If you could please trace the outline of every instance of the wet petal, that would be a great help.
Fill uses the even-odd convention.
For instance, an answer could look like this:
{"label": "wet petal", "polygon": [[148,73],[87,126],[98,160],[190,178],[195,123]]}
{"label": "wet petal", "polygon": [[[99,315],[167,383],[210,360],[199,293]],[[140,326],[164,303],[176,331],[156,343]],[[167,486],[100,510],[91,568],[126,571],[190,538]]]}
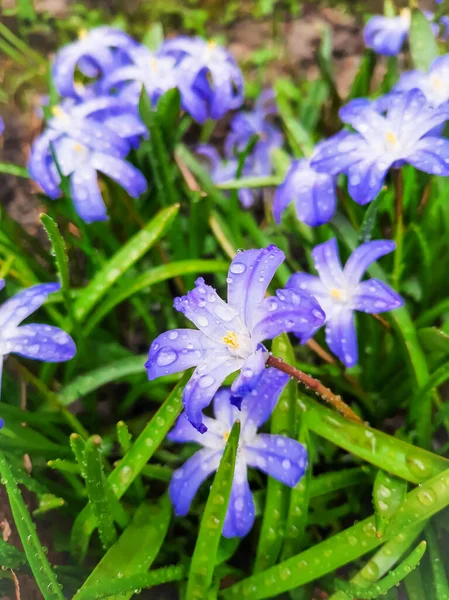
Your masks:
{"label": "wet petal", "polygon": [[340,288],[344,283],[344,278],[339,255],[337,242],[335,238],[332,239],[315,247],[312,252],[312,256],[314,261],[315,267],[323,284],[329,289],[336,288]]}
{"label": "wet petal", "polygon": [[290,487],[294,487],[299,481],[304,474],[307,467],[307,451],[303,445],[295,440],[280,435],[260,434],[246,447],[247,459],[248,465],[257,468],[262,471],[281,482]]}
{"label": "wet petal", "polygon": [[40,324],[29,324],[6,332],[2,334],[2,342],[5,346],[7,353],[16,353],[32,359],[51,362],[60,362],[70,360],[76,353],[76,347],[72,338],[64,331],[56,327]]}
{"label": "wet petal", "polygon": [[185,388],[183,398],[184,407],[188,418],[193,425],[201,432],[207,431],[203,423],[203,416],[202,412],[205,407],[209,405],[218,389],[223,383],[227,376],[241,368],[243,364],[243,360],[235,357],[222,360],[209,358],[209,362],[200,364],[195,371]]}
{"label": "wet petal", "polygon": [[267,289],[279,266],[285,259],[284,253],[273,244],[260,250],[249,250],[238,253],[231,263],[228,274],[228,302],[242,316],[247,327],[251,330],[254,319],[254,311],[264,298]]}
{"label": "wet petal", "polygon": [[239,417],[239,413],[231,403],[231,392],[230,388],[221,388],[215,395],[213,401],[213,408],[215,419],[224,425],[229,430],[231,429],[235,420]]}
{"label": "wet petal", "polygon": [[185,413],[182,413],[178,419],[174,427],[166,437],[171,441],[181,443],[190,442],[194,442],[208,448],[217,449],[223,449],[225,444],[223,436],[227,430],[223,424],[211,418],[204,416],[204,422],[208,429],[205,433],[200,433],[189,421]]}
{"label": "wet petal", "polygon": [[246,463],[240,458],[238,458],[235,467],[234,477],[223,529],[223,536],[228,538],[235,537],[245,537],[254,524],[255,514],[255,507],[253,497],[248,484]]}
{"label": "wet petal", "polygon": [[282,290],[276,290],[276,296],[264,299],[255,313],[256,322],[252,334],[253,339],[258,342],[268,339],[272,339],[284,332],[294,332],[301,337],[303,343],[313,335],[324,323],[325,315],[317,301],[314,297],[301,291],[286,288]]}
{"label": "wet petal", "polygon": [[409,155],[404,155],[405,160],[420,170],[431,174],[443,176],[449,176],[449,140],[430,136],[417,141]]}
{"label": "wet petal", "polygon": [[75,208],[79,216],[87,223],[108,220],[107,211],[99,189],[96,170],[87,165],[83,165],[72,173],[70,180],[70,186],[71,194]]}
{"label": "wet petal", "polygon": [[357,284],[359,282],[370,265],[381,257],[391,252],[396,248],[396,244],[392,241],[386,240],[377,240],[364,243],[357,247],[350,256],[344,268],[344,278],[353,285]]}
{"label": "wet petal", "polygon": [[286,287],[294,289],[298,291],[306,292],[314,297],[319,301],[323,298],[328,298],[329,292],[324,286],[319,277],[300,272],[292,275],[291,276],[288,281]]}
{"label": "wet petal", "polygon": [[350,132],[343,130],[318,145],[311,160],[311,166],[318,171],[334,176],[340,173],[346,172],[349,167],[354,163],[360,160],[360,156],[371,151],[366,141],[360,134]]}
{"label": "wet petal", "polygon": [[376,313],[388,311],[398,308],[403,305],[404,302],[400,295],[382,281],[375,279],[370,279],[360,283],[357,289],[357,293],[352,297],[351,306],[356,310],[368,313]]}
{"label": "wet petal", "polygon": [[243,398],[252,391],[259,381],[265,369],[265,364],[269,354],[265,349],[260,349],[247,358],[244,362],[240,372],[231,387],[231,403],[239,408]]}
{"label": "wet petal", "polygon": [[384,184],[386,174],[394,161],[394,155],[385,153],[382,159],[376,158],[374,159],[362,160],[350,166],[348,170],[348,190],[351,197],[360,205],[364,205],[372,201],[378,195]]}
{"label": "wet petal", "polygon": [[146,191],[147,187],[146,179],[138,169],[124,160],[103,154],[97,153],[93,153],[91,157],[91,164],[93,168],[103,173],[115,181],[127,191],[129,195],[136,198]]}
{"label": "wet petal", "polygon": [[394,56],[399,53],[404,43],[408,33],[409,25],[405,19],[399,16],[395,17],[374,16],[367,23],[364,30],[364,38],[366,46],[372,48],[379,54],[390,56]]}
{"label": "wet petal", "polygon": [[174,472],[169,487],[169,491],[170,497],[174,506],[175,513],[179,516],[183,516],[188,513],[191,503],[199,487],[208,476],[218,468],[223,451],[218,451],[205,448],[195,453],[192,457],[187,460],[183,466]]}
{"label": "wet petal", "polygon": [[59,188],[60,182],[60,178],[54,166],[54,162],[52,157],[50,148],[52,143],[57,139],[59,133],[55,131],[46,131],[37,138],[32,144],[28,164],[28,170],[32,179],[36,181],[50,198],[55,199],[63,194]]}
{"label": "wet petal", "polygon": [[5,302],[0,308],[0,328],[2,328],[2,336],[10,328],[14,328],[30,315],[36,311],[45,301],[49,294],[58,291],[61,287],[59,283],[48,283],[44,284],[40,284],[24,290],[20,292]]}
{"label": "wet petal", "polygon": [[213,287],[206,285],[203,278],[198,278],[195,283],[195,288],[182,297],[175,298],[174,307],[185,315],[205,335],[216,342],[221,344],[225,347],[223,339],[230,330],[237,333],[243,332],[244,327],[239,315],[235,309],[220,298]]}
{"label": "wet petal", "polygon": [[149,350],[148,359],[145,365],[148,375],[150,381],[162,376],[179,372],[197,365],[206,359],[213,347],[204,334],[199,331],[188,329],[177,329],[165,332],[157,337],[153,342]]}
{"label": "wet petal", "polygon": [[265,423],[271,415],[277,403],[280,394],[289,380],[289,376],[274,368],[265,368],[255,388],[248,394],[244,398],[241,405],[240,419],[242,423],[242,436],[246,433],[248,429],[254,431]]}
{"label": "wet petal", "polygon": [[354,319],[354,315],[352,310],[343,306],[335,309],[326,324],[326,342],[331,350],[347,367],[351,367],[358,363],[358,353],[357,340]]}

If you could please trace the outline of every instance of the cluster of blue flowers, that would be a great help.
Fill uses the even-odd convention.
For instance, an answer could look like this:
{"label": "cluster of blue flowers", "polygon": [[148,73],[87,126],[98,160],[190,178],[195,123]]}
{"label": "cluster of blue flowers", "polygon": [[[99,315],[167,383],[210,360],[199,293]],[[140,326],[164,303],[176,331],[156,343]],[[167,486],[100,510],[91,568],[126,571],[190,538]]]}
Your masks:
{"label": "cluster of blue flowers", "polygon": [[[170,89],[177,88],[180,92],[183,108],[198,122],[220,118],[228,111],[239,107],[243,102],[243,77],[231,54],[214,42],[207,42],[202,39],[181,37],[165,41],[156,54],[134,40],[124,32],[110,27],[99,27],[88,32],[82,30],[77,41],[62,48],[56,55],[52,69],[53,82],[62,99],[60,104],[51,108],[52,115],[45,130],[33,143],[29,161],[29,172],[49,197],[55,199],[61,196],[61,178],[69,178],[71,196],[80,217],[88,223],[107,219],[107,213],[97,181],[98,173],[102,173],[114,180],[133,197],[139,197],[147,188],[146,180],[140,171],[125,159],[131,150],[137,147],[148,131],[139,118],[138,105],[142,88],[146,91],[153,107],[157,104],[159,97]],[[76,80],[77,73],[89,81],[86,85]]]}

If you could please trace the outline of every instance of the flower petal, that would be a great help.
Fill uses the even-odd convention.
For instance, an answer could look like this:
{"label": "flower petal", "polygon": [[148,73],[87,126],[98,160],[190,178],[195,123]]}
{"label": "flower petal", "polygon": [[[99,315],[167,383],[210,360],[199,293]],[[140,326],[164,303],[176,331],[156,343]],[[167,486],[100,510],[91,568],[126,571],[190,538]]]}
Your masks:
{"label": "flower petal", "polygon": [[449,140],[432,136],[428,136],[418,141],[414,146],[410,154],[404,156],[404,159],[415,167],[427,173],[443,176],[449,176]]}
{"label": "flower petal", "polygon": [[330,289],[335,288],[340,288],[344,283],[344,278],[340,260],[337,242],[335,238],[333,238],[328,241],[319,245],[315,246],[312,252],[315,267],[319,274],[320,278],[324,285],[326,287]]}
{"label": "flower petal", "polygon": [[231,387],[231,403],[239,408],[244,397],[252,391],[259,381],[265,369],[265,364],[269,354],[264,348],[258,350],[247,358],[244,362],[240,372]]}
{"label": "flower petal", "polygon": [[99,189],[96,170],[85,163],[84,165],[75,170],[70,177],[70,186],[71,194],[76,211],[81,218],[87,223],[102,221],[106,221],[108,219],[106,207],[104,203]]}
{"label": "flower petal", "polygon": [[[208,429],[205,433],[200,433],[189,421],[185,413],[181,413],[174,427],[166,437],[171,441],[181,443],[190,442],[194,442],[208,448],[217,449],[223,449],[224,445],[224,441],[223,436],[226,431],[225,426],[214,419],[207,417],[203,417],[205,423]],[[221,426],[218,431],[217,425]]]}
{"label": "flower petal", "polygon": [[72,338],[65,332],[59,328],[47,325],[39,324],[29,324],[14,329],[3,334],[2,338],[8,353],[16,353],[32,359],[51,362],[60,362],[70,360],[76,353],[76,347]]}
{"label": "flower petal", "polygon": [[353,251],[345,265],[343,273],[346,280],[347,281],[354,285],[359,282],[370,265],[381,257],[393,251],[396,247],[395,242],[387,240],[374,240],[362,244]]}
{"label": "flower petal", "polygon": [[348,191],[353,200],[359,204],[364,205],[372,201],[378,194],[384,185],[385,175],[394,162],[394,156],[390,153],[385,153],[381,159],[376,157],[374,160],[371,158],[355,163],[348,168]]}
{"label": "flower petal", "polygon": [[2,334],[6,333],[6,330],[17,327],[20,323],[39,308],[45,301],[49,294],[58,291],[61,287],[59,283],[47,283],[45,284],[39,284],[24,290],[20,292],[5,302],[0,308],[0,328],[2,328]]}
{"label": "flower petal", "polygon": [[224,424],[227,430],[231,430],[232,426],[239,414],[236,408],[231,403],[231,392],[230,388],[221,388],[215,395],[213,401],[213,410],[216,420]]}
{"label": "flower petal", "polygon": [[250,428],[254,431],[265,423],[271,415],[277,403],[280,394],[289,380],[289,376],[275,368],[265,368],[255,388],[248,394],[244,397],[241,407],[240,419],[242,423],[242,436]]}
{"label": "flower petal", "polygon": [[284,332],[293,332],[300,337],[303,343],[313,335],[324,323],[325,315],[316,299],[302,291],[287,288],[282,290],[276,290],[276,297],[265,298],[255,312],[256,323],[252,332],[253,339],[258,342],[268,339],[272,339]]}
{"label": "flower petal", "polygon": [[291,275],[287,283],[286,288],[290,288],[298,291],[305,292],[316,298],[319,302],[321,298],[328,298],[328,292],[321,281],[319,277],[308,274],[308,273],[299,272]]}
{"label": "flower petal", "polygon": [[399,53],[404,43],[408,33],[409,26],[406,19],[401,17],[396,17],[374,16],[367,23],[364,30],[364,38],[366,46],[372,48],[379,54],[390,56],[394,56]]}
{"label": "flower petal", "polygon": [[129,195],[136,198],[146,191],[147,187],[147,183],[145,178],[141,172],[135,167],[126,161],[106,154],[101,154],[96,152],[91,155],[91,166],[98,171],[100,171],[115,181],[127,191]]}
{"label": "flower petal", "polygon": [[343,130],[316,146],[311,162],[311,166],[318,171],[326,173],[334,176],[347,170],[353,163],[360,160],[360,156],[370,151],[370,149],[365,139],[358,133],[351,133],[345,130]]}
{"label": "flower petal", "polygon": [[285,259],[284,253],[272,243],[266,248],[259,250],[249,250],[238,253],[231,263],[228,274],[228,303],[242,316],[247,327],[251,330],[255,310],[264,298],[267,289],[279,266]]}
{"label": "flower petal", "polygon": [[351,367],[358,363],[358,352],[356,332],[355,327],[353,310],[342,306],[334,309],[332,315],[327,321],[325,330],[326,336],[326,341],[329,347],[332,351],[347,367]]}
{"label": "flower petal", "polygon": [[247,469],[246,464],[243,459],[237,458],[235,469],[233,482],[222,534],[226,538],[246,536],[254,524],[255,516],[255,507],[253,498],[247,478]]}
{"label": "flower petal", "polygon": [[55,199],[62,195],[61,191],[59,188],[60,182],[60,178],[55,167],[50,148],[52,143],[57,139],[60,134],[55,131],[48,130],[42,134],[33,142],[28,162],[28,168],[30,175],[41,187],[50,198]]}
{"label": "flower petal", "polygon": [[304,474],[307,467],[307,450],[303,445],[295,440],[280,435],[258,434],[252,443],[246,447],[247,461],[250,466],[255,467],[288,486],[293,487],[296,485]]}
{"label": "flower petal", "polygon": [[178,311],[183,313],[201,332],[212,340],[225,346],[222,340],[226,336],[228,331],[242,332],[244,328],[239,315],[234,308],[222,300],[218,295],[215,289],[205,283],[203,278],[198,278],[195,283],[195,288],[182,297],[175,298],[174,306]]}
{"label": "flower petal", "polygon": [[218,468],[223,451],[212,450],[208,448],[204,448],[195,453],[192,457],[187,460],[183,466],[174,472],[169,487],[169,493],[177,516],[183,516],[188,513],[191,503],[199,487],[208,476]]}
{"label": "flower petal", "polygon": [[378,313],[392,310],[401,307],[404,302],[401,296],[385,283],[376,279],[370,279],[360,283],[357,288],[357,292],[352,298],[351,304],[353,309],[368,313]]}
{"label": "flower petal", "polygon": [[188,418],[194,427],[195,427],[203,434],[207,429],[203,422],[202,410],[209,405],[218,389],[223,383],[227,376],[241,368],[243,364],[243,360],[235,357],[214,360],[213,356],[208,358],[209,362],[200,364],[195,371],[185,388],[183,398],[184,407]]}
{"label": "flower petal", "polygon": [[149,350],[148,359],[145,365],[148,375],[150,381],[162,376],[179,372],[190,368],[196,366],[207,358],[208,353],[213,346],[208,339],[202,332],[190,329],[177,329],[162,333],[153,342]]}

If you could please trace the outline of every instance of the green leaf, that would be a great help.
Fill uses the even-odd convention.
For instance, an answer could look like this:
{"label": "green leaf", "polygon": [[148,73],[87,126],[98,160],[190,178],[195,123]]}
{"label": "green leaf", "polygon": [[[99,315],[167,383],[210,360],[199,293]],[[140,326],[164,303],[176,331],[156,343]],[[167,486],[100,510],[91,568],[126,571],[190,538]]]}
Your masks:
{"label": "green leaf", "polygon": [[36,20],[36,14],[33,3],[33,0],[18,0],[17,5],[17,15],[19,19],[29,21],[27,22],[32,22]]}
{"label": "green leaf", "polygon": [[449,460],[386,434],[377,430],[348,420],[299,392],[298,401],[304,411],[308,427],[314,432],[349,452],[394,475],[412,483],[420,483],[449,468]]}
{"label": "green leaf", "polygon": [[29,175],[27,169],[18,165],[0,162],[0,173],[26,178],[29,178]]}
{"label": "green leaf", "polygon": [[47,513],[48,511],[60,508],[66,503],[63,499],[56,496],[52,494],[44,494],[39,497],[39,506],[33,511],[33,515],[39,515]]}
{"label": "green leaf", "polygon": [[[129,600],[133,594],[120,595],[120,589],[115,589],[116,584],[120,585],[123,578],[145,573],[149,568],[157,556],[165,538],[171,518],[172,510],[170,502],[165,495],[157,505],[143,503],[136,511],[132,521],[117,541],[105,554],[74,597],[73,600],[89,600],[103,596],[94,595],[93,585],[97,584],[99,593],[102,587],[108,590],[111,600]],[[133,590],[144,586],[134,586]]]}
{"label": "green leaf", "polygon": [[179,210],[179,205],[174,205],[160,211],[143,229],[136,234],[105,264],[79,296],[75,304],[75,316],[81,322],[115,282],[133,265],[169,230]]}
{"label": "green leaf", "polygon": [[422,11],[418,9],[414,9],[412,13],[409,37],[410,49],[413,63],[415,68],[424,71],[428,70],[432,61],[439,55],[438,48],[435,36],[432,30],[432,25]]}
{"label": "green leaf", "polygon": [[441,552],[435,531],[431,523],[430,522],[426,529],[426,538],[429,546],[430,562],[432,570],[435,595],[435,600],[449,600],[449,585],[445,568],[447,554],[446,551]]}
{"label": "green leaf", "polygon": [[59,392],[59,398],[61,403],[66,406],[106,384],[131,375],[140,374],[145,375],[145,369],[144,365],[147,359],[147,355],[140,355],[118,360],[76,378]]}
{"label": "green leaf", "polygon": [[407,482],[398,478],[390,476],[384,470],[379,470],[374,481],[373,494],[373,502],[375,510],[377,535],[383,536],[385,527],[400,507],[405,498],[407,491]]}
{"label": "green leaf", "polygon": [[104,548],[109,548],[116,540],[116,532],[114,524],[114,520],[109,506],[106,480],[103,470],[101,452],[102,440],[98,435],[94,435],[87,440],[85,448],[86,474],[85,481],[91,509],[97,525],[101,541]]}
{"label": "green leaf", "polygon": [[419,340],[423,347],[428,352],[437,352],[449,354],[449,335],[436,327],[425,327],[427,328],[418,329],[417,333],[419,338]]}
{"label": "green leaf", "polygon": [[[255,560],[254,572],[259,572],[276,563],[283,542],[290,500],[290,488],[272,477],[268,477],[266,497],[261,529]],[[295,428],[296,420],[296,390],[297,386],[295,380],[290,380],[281,394],[271,417],[271,433],[294,438],[296,434]],[[287,364],[294,364],[295,360],[294,353],[288,335],[284,333],[273,340],[272,349],[273,355],[284,360]]]}
{"label": "green leaf", "polygon": [[[184,387],[190,375],[186,373],[133,444],[130,449],[108,477],[108,482],[116,498],[121,498],[145,467],[147,463],[164,440],[182,410],[182,396]],[[72,530],[71,547],[72,554],[79,559],[83,558],[87,550],[89,539],[96,526],[96,521],[88,504],[79,514],[76,519]]]}
{"label": "green leaf", "polygon": [[156,52],[164,41],[164,34],[163,27],[161,22],[155,22],[150,25],[148,30],[143,37],[142,41],[151,51]]}
{"label": "green leaf", "polygon": [[27,563],[27,559],[24,553],[11,544],[4,541],[0,535],[0,563],[3,569],[17,569]]}
{"label": "green leaf", "polygon": [[64,600],[60,586],[52,569],[47,559],[36,532],[35,526],[32,521],[23,499],[20,491],[13,477],[5,456],[0,450],[0,474],[2,482],[6,489],[10,503],[13,517],[30,567],[33,573],[36,582],[45,600]]}
{"label": "green leaf", "polygon": [[73,433],[70,437],[70,445],[73,453],[77,461],[82,477],[85,478],[86,476],[86,469],[85,446],[85,442],[78,433]]}
{"label": "green leaf", "polygon": [[200,525],[198,536],[192,558],[186,592],[186,600],[203,600],[207,598],[212,581],[220,539],[231,491],[240,432],[240,422],[236,420],[234,424],[212,485]]}
{"label": "green leaf", "polygon": [[176,277],[188,274],[226,272],[229,267],[229,263],[222,261],[193,259],[174,262],[166,265],[161,265],[150,269],[138,276],[125,282],[108,296],[91,316],[86,324],[85,331],[85,336],[116,306],[142,290],[146,290],[151,286],[166,280]]}
{"label": "green leaf", "polygon": [[364,215],[362,223],[360,227],[358,240],[360,244],[370,241],[373,234],[373,230],[375,226],[379,208],[385,196],[383,192],[380,192],[372,202],[368,206]]}
{"label": "green leaf", "polygon": [[117,424],[117,438],[120,446],[123,453],[125,453],[129,450],[131,446],[132,436],[125,422],[119,421]]}

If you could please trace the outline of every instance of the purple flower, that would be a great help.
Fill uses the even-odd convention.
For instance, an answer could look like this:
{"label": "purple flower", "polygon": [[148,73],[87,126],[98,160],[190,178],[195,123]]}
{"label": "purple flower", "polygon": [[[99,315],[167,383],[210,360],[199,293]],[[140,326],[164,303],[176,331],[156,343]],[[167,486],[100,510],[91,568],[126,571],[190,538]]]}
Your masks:
{"label": "purple flower", "polygon": [[[217,184],[224,183],[234,180],[237,176],[238,164],[238,160],[234,158],[230,158],[226,160],[222,160],[217,150],[212,145],[202,144],[195,148],[196,153],[208,159],[210,176],[213,181]],[[237,193],[242,206],[246,209],[250,208],[261,196],[261,189],[239,188]],[[244,163],[241,175],[244,177],[259,176],[267,174],[261,173],[256,168],[261,165],[250,156],[248,156]]]}
{"label": "purple flower", "polygon": [[398,308],[403,305],[403,300],[396,292],[383,282],[377,279],[361,280],[369,265],[381,257],[395,250],[395,242],[382,240],[368,242],[361,245],[351,254],[343,270],[340,262],[337,243],[334,238],[315,247],[312,254],[319,277],[303,273],[297,273],[291,276],[287,284],[287,288],[307,292],[315,297],[326,314],[326,341],[332,352],[338,356],[347,367],[352,367],[357,363],[358,357],[357,341],[354,320],[354,311],[361,311],[367,313],[380,313]]}
{"label": "purple flower", "polygon": [[151,345],[146,366],[150,380],[193,367],[197,367],[184,390],[183,402],[188,419],[201,433],[207,429],[203,423],[202,410],[209,405],[213,397],[228,375],[240,371],[231,388],[234,403],[239,404],[241,398],[255,386],[265,368],[268,353],[261,341],[272,339],[281,333],[295,331],[299,334],[303,343],[323,324],[325,317],[316,300],[307,294],[290,290],[277,290],[275,296],[265,298],[266,291],[278,267],[285,259],[284,253],[272,244],[261,250],[250,250],[238,253],[230,265],[227,279],[228,287],[228,303],[224,302],[212,287],[205,284],[201,277],[196,282],[196,287],[185,296],[175,299],[174,306],[196,325],[199,330],[181,329],[166,332],[157,337]]}
{"label": "purple flower", "polygon": [[106,26],[102,26],[88,31],[83,29],[79,34],[79,39],[63,47],[56,55],[52,68],[52,77],[58,91],[63,97],[82,98],[85,88],[77,86],[74,80],[76,67],[86,76],[91,78],[106,74],[119,64],[130,62],[129,54],[132,49],[140,45],[123,31]]}
{"label": "purple flower", "polygon": [[139,46],[128,53],[133,63],[116,68],[107,75],[101,83],[101,89],[107,94],[116,89],[120,96],[128,99],[136,105],[139,100],[140,94],[143,86],[150,97],[151,103],[155,107],[160,96],[169,90],[177,87],[177,82],[175,64],[175,59],[170,56],[157,57],[146,46]]}
{"label": "purple flower", "polygon": [[351,102],[340,110],[340,116],[343,122],[350,124],[357,132],[342,131],[321,144],[312,161],[312,167],[318,171],[334,175],[344,173],[348,175],[348,186],[351,197],[358,203],[363,205],[374,199],[384,184],[385,177],[390,167],[399,167],[408,162],[426,173],[449,176],[449,140],[437,135],[429,135],[433,128],[445,122],[449,117],[449,104],[434,108],[427,103],[424,95],[418,90],[414,89],[408,92],[392,94],[387,99],[387,107],[385,115],[368,101],[358,100]]}
{"label": "purple flower", "polygon": [[311,161],[306,158],[293,161],[282,184],[277,189],[274,197],[273,208],[275,222],[280,223],[282,214],[289,204],[294,200],[298,219],[309,226],[314,227],[324,224],[331,220],[335,212],[336,206],[336,177],[316,170],[311,166]]}
{"label": "purple flower", "polygon": [[437,107],[449,101],[449,53],[433,60],[427,73],[418,70],[414,70],[403,73],[398,82],[391,92],[402,92],[414,89],[419,89],[425,96],[430,105]]}
{"label": "purple flower", "polygon": [[[4,356],[13,353],[26,357],[42,361],[59,362],[70,360],[76,354],[76,347],[72,338],[65,332],[59,328],[43,324],[30,324],[19,326],[21,322],[38,309],[44,302],[49,294],[58,291],[61,286],[57,283],[49,283],[36,285],[21,292],[9,299],[0,306],[0,374]],[[5,286],[5,281],[0,279],[0,290]]]}
{"label": "purple flower", "polygon": [[241,431],[233,481],[223,531],[225,537],[244,537],[254,524],[255,510],[254,502],[247,478],[247,466],[257,468],[272,477],[291,487],[295,486],[304,474],[307,466],[307,452],[303,445],[292,439],[279,435],[257,434],[257,430],[268,419],[276,404],[279,396],[289,377],[275,369],[270,368],[265,370],[254,390],[243,398],[240,411],[230,404],[231,394],[229,389],[222,388],[214,397],[214,410],[215,418],[204,417],[208,429],[206,433],[200,434],[189,422],[182,413],[168,438],[176,442],[195,442],[203,446],[180,468],[174,472],[170,485],[170,495],[177,515],[185,516],[188,512],[193,498],[202,482],[212,473],[217,470],[234,422],[239,419],[241,423]]}
{"label": "purple flower", "polygon": [[[28,167],[31,177],[39,183],[44,191],[50,198],[55,199],[61,196],[60,186],[61,178],[54,160],[53,151],[62,175],[69,178],[71,195],[76,209],[81,218],[88,223],[107,219],[106,208],[102,199],[97,180],[98,171],[113,179],[133,197],[137,197],[146,190],[146,180],[140,171],[124,160],[135,140],[144,130],[140,121],[129,107],[119,100],[111,98],[107,99],[98,98],[68,109],[59,107],[53,107],[54,116],[49,120],[47,129],[33,142]],[[114,129],[108,127],[106,123],[110,124]]]}
{"label": "purple flower", "polygon": [[2,135],[4,131],[5,128],[4,121],[0,116],[0,135]]}
{"label": "purple flower", "polygon": [[238,108],[243,104],[243,77],[240,69],[229,52],[212,41],[207,42],[200,38],[179,37],[175,39],[165,41],[160,49],[159,56],[171,56],[177,60],[177,69],[178,85],[182,98],[183,108],[199,123],[205,122],[207,118],[219,119],[230,110]]}

